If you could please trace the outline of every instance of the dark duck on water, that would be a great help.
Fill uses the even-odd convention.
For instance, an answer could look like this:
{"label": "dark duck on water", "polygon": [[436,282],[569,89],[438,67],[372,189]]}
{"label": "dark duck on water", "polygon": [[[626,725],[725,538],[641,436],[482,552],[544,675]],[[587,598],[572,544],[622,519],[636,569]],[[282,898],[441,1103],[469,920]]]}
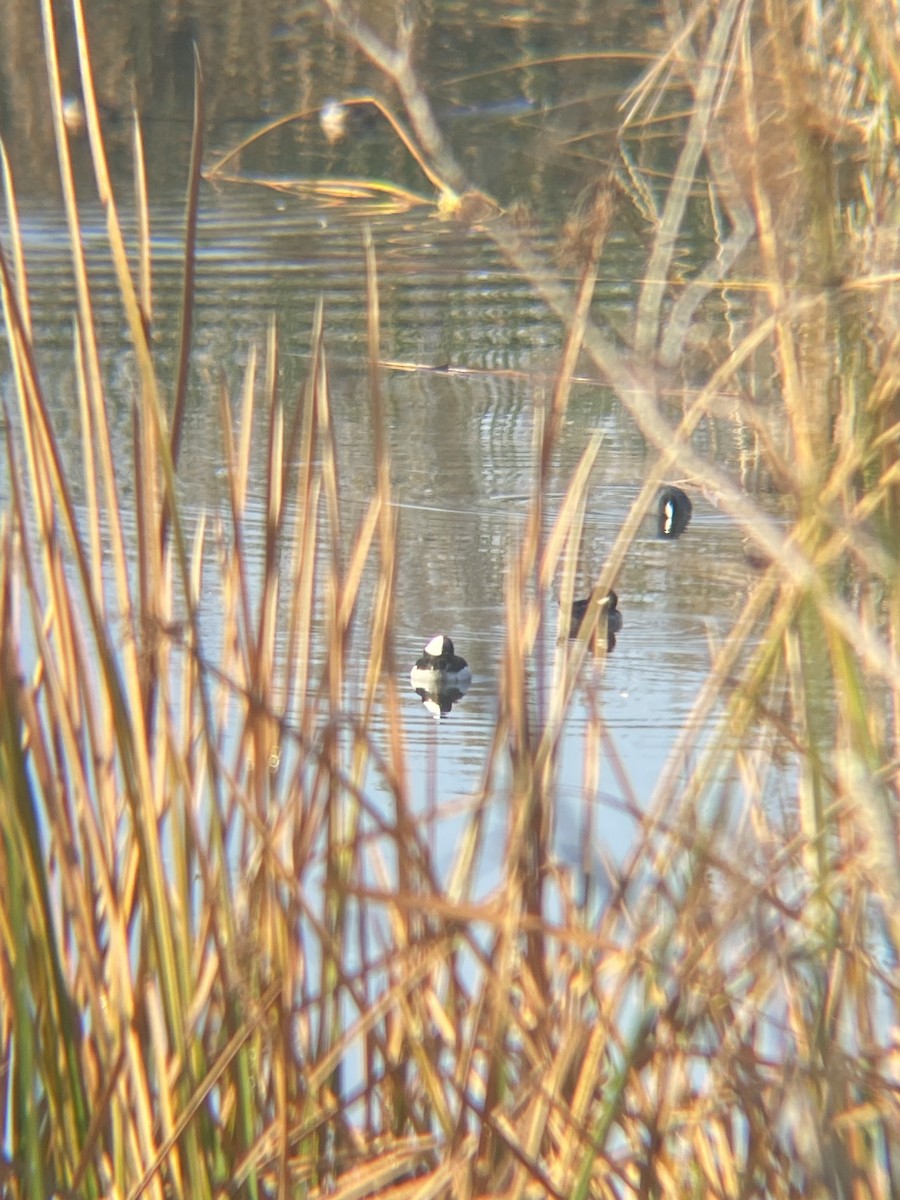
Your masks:
{"label": "dark duck on water", "polygon": [[[599,602],[601,609],[598,625],[599,630],[603,628],[604,618],[606,623],[607,643],[607,652],[612,651],[616,643],[616,634],[622,629],[623,623],[622,613],[618,608],[618,596],[614,590],[610,590],[606,597]],[[574,638],[578,636],[591,604],[592,597],[573,601],[570,617],[569,637]]]}
{"label": "dark duck on water", "polygon": [[692,504],[686,493],[676,486],[670,485],[660,489],[658,500],[658,536],[670,539],[679,538],[685,531],[690,521],[692,513]]}

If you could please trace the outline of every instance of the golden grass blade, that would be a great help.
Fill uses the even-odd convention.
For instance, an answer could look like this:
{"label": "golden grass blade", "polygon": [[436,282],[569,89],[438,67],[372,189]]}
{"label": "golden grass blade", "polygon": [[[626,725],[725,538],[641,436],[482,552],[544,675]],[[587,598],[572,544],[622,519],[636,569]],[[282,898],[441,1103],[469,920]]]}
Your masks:
{"label": "golden grass blade", "polygon": [[0,171],[2,169],[4,201],[9,226],[8,235],[13,254],[13,270],[16,283],[17,302],[25,338],[30,342],[32,336],[31,317],[27,276],[12,175],[5,145],[0,138]]}
{"label": "golden grass blade", "polygon": [[[284,514],[283,480],[285,469],[283,458],[283,412],[277,388],[277,353],[274,321],[269,328],[265,389],[269,434],[265,506],[264,555],[264,575],[258,605],[259,614],[256,634],[251,649],[251,673],[250,685],[254,695],[269,695],[273,692],[275,645],[280,598],[280,583],[278,550]],[[278,726],[274,721],[251,711],[248,715],[254,743],[254,760],[260,767],[255,773],[259,811],[264,813],[268,767],[279,744]]]}
{"label": "golden grass blade", "polygon": [[[246,558],[244,547],[244,515],[246,510],[250,452],[252,441],[256,367],[256,348],[251,346],[244,378],[240,424],[240,442],[236,453],[233,439],[232,420],[228,396],[223,386],[220,390],[220,412],[226,462],[228,474],[237,583],[244,639],[249,639],[252,623],[249,583],[243,568]],[[244,659],[243,666],[244,678],[249,680],[252,670],[248,652],[250,647],[246,641],[242,641]]]}
{"label": "golden grass blade", "polygon": [[[136,406],[132,413],[133,431],[136,523],[138,532],[138,601],[144,629],[143,650],[148,661],[145,671],[147,684],[143,691],[142,706],[148,721],[152,721],[151,714],[155,689],[153,680],[159,676],[155,663],[159,638],[152,632],[160,629],[165,616],[161,594],[163,585],[161,576],[163,548],[160,542],[158,528],[159,499],[158,490],[159,476],[155,434],[145,406]],[[90,441],[86,429],[85,442]]]}
{"label": "golden grass blade", "polygon": [[146,167],[141,129],[136,111],[133,115],[133,151],[135,190],[138,224],[138,297],[145,336],[148,341],[152,338],[153,310],[151,240]]}
{"label": "golden grass blade", "polygon": [[204,115],[203,77],[198,53],[195,45],[194,56],[195,83],[192,137],[185,224],[184,270],[182,293],[178,366],[171,422],[171,455],[174,466],[178,464],[186,404],[193,322],[197,225],[199,210],[199,189],[202,166]]}
{"label": "golden grass blade", "polygon": [[[147,334],[142,317],[141,308],[132,278],[108,169],[90,63],[87,34],[81,0],[74,0],[72,9],[87,128],[99,197],[107,216],[107,231],[121,297],[132,335],[132,340],[139,364],[147,402],[157,402],[156,383]],[[52,15],[45,9],[45,44],[50,54],[50,43],[56,41]],[[58,69],[51,71],[57,90],[59,82]],[[59,102],[61,122],[61,98],[57,95],[54,99],[54,106]],[[61,140],[65,141],[64,124],[59,129]]]}
{"label": "golden grass blade", "polygon": [[338,208],[350,215],[357,213],[365,219],[372,216],[402,213],[421,206],[435,207],[434,200],[389,182],[375,179],[344,179],[330,178],[314,179],[254,176],[250,178],[226,173],[208,177],[220,183],[236,183],[245,186],[261,187],[292,196],[312,199],[320,205]]}
{"label": "golden grass blade", "polygon": [[[315,369],[314,357],[311,376],[301,397],[295,422],[296,436],[289,439],[292,445],[296,442],[299,465],[295,495],[298,526],[294,534],[290,577],[292,602],[288,626],[286,672],[288,683],[286,711],[291,711],[296,697],[306,697],[310,666],[318,535],[319,480],[314,468],[317,443],[317,435],[313,380]],[[310,736],[313,720],[312,706],[304,704],[301,717],[301,733],[306,739]],[[321,336],[322,307],[318,304],[314,316],[312,335],[313,347],[317,345]]]}
{"label": "golden grass blade", "polygon": [[103,546],[97,474],[97,465],[92,427],[88,382],[81,338],[77,329],[73,329],[73,355],[81,432],[82,457],[84,472],[86,520],[90,552],[91,582],[96,596],[103,595]]}

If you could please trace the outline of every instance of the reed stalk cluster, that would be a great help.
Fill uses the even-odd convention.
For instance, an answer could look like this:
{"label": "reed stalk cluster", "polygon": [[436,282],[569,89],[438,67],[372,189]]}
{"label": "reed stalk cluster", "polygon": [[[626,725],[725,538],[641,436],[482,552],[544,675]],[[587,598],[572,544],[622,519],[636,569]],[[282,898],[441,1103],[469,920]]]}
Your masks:
{"label": "reed stalk cluster", "polygon": [[[412,805],[391,633],[398,536],[382,390],[376,253],[366,236],[369,384],[377,480],[356,528],[344,527],[321,307],[312,330],[309,376],[299,399],[280,395],[277,336],[251,354],[240,398],[221,393],[222,461],[230,499],[227,520],[188,519],[176,488],[187,390],[203,116],[200,87],[188,189],[180,354],[169,395],[154,357],[147,189],[138,126],[133,138],[140,246],[127,255],[97,119],[81,0],[73,8],[95,176],[138,372],[132,439],[137,524],[126,527],[67,147],[51,0],[43,0],[44,40],[77,296],[72,352],[81,460],[65,461],[42,380],[11,172],[3,156],[6,222],[0,264],[10,387],[2,418],[12,502],[0,521],[0,1185],[7,1197],[560,1197],[885,1197],[900,1193],[898,990],[900,903],[896,785],[900,720],[898,540],[897,124],[900,108],[895,5],[666,4],[669,43],[622,108],[622,164],[582,205],[568,239],[579,266],[574,290],[493,198],[476,189],[443,141],[414,59],[415,26],[402,24],[391,42],[341,0],[324,0],[335,23],[382,71],[404,113],[401,126],[450,219],[477,221],[565,326],[556,390],[536,419],[535,497],[521,541],[510,552],[497,727],[479,795],[461,800],[462,831],[442,874]],[[584,350],[659,455],[597,586],[607,588],[660,481],[675,472],[715,498],[768,562],[722,643],[653,796],[637,796],[619,779],[636,838],[626,861],[580,876],[554,859],[551,831],[562,728],[591,635],[557,648],[541,705],[529,684],[549,586],[575,555],[597,441],[590,442],[555,515],[541,501],[579,352]],[[648,216],[649,250],[628,347],[603,332],[590,305],[616,192]],[[751,329],[716,356],[673,420],[658,387],[687,356],[700,311],[753,274],[759,301]],[[743,423],[792,506],[786,534],[703,449],[693,434],[705,421]],[[681,152],[666,186],[648,188],[633,149],[670,110],[680,96]],[[716,255],[687,282],[678,276],[687,210],[704,205],[719,230]],[[268,446],[262,560],[247,554],[250,439]],[[478,891],[488,815],[501,779],[509,819],[497,886]],[[783,399],[777,424],[752,402],[746,372],[763,357]],[[347,645],[355,629],[371,648],[363,686],[348,705]],[[585,766],[586,796],[603,754],[617,771],[615,744],[598,713]]]}

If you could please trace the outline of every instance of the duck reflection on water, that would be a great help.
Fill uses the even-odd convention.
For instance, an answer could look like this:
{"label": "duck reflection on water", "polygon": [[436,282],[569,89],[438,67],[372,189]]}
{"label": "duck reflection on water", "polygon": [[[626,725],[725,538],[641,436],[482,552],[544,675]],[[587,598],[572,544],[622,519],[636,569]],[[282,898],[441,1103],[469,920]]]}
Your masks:
{"label": "duck reflection on water", "polygon": [[437,720],[445,718],[449,715],[454,704],[463,698],[468,688],[468,684],[459,686],[455,685],[435,690],[430,690],[420,687],[414,689],[426,710]]}

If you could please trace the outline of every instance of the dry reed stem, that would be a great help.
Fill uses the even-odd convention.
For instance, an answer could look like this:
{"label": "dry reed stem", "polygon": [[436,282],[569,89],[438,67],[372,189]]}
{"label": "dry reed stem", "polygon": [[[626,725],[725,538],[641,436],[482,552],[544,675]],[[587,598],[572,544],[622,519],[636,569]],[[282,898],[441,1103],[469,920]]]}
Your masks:
{"label": "dry reed stem", "polygon": [[635,322],[634,349],[639,357],[651,356],[656,348],[661,325],[660,312],[673,256],[683,224],[688,199],[695,182],[698,165],[709,135],[709,128],[717,93],[723,83],[722,75],[734,24],[740,8],[741,0],[728,0],[718,8],[714,27],[699,67],[699,80],[694,90],[689,123],[678,162],[675,167],[646,271]]}
{"label": "dry reed stem", "polygon": [[[315,318],[311,372],[294,424],[285,432],[272,328],[261,383],[253,353],[244,381],[237,447],[224,385],[220,395],[231,521],[210,539],[200,518],[190,553],[147,553],[133,610],[141,641],[112,642],[90,544],[106,515],[104,395],[91,378],[89,303],[76,350],[87,460],[96,441],[102,493],[92,496],[86,533],[79,527],[34,356],[22,248],[14,232],[13,269],[1,258],[5,323],[19,404],[18,427],[5,420],[14,514],[0,532],[0,857],[0,1022],[21,1156],[8,1169],[15,1194],[81,1189],[87,1194],[213,1195],[228,1178],[249,1193],[556,1196],[822,1194],[856,1183],[889,1195],[896,1108],[892,1022],[898,995],[881,950],[898,937],[896,833],[880,761],[887,736],[865,700],[876,665],[896,696],[892,651],[834,592],[829,572],[851,552],[855,522],[877,510],[877,495],[844,501],[861,454],[836,455],[821,495],[788,535],[771,538],[777,559],[719,647],[694,712],[705,728],[725,693],[728,718],[703,752],[687,730],[649,810],[632,793],[599,716],[592,735],[618,776],[636,829],[634,851],[591,907],[554,856],[548,828],[560,731],[589,635],[556,658],[549,702],[535,706],[526,682],[529,655],[540,652],[541,601],[563,558],[563,600],[570,599],[595,440],[587,448],[551,530],[535,515],[510,567],[504,656],[500,721],[443,887],[410,810],[397,688],[388,683],[386,747],[368,724],[380,690],[380,665],[365,673],[361,717],[347,715],[347,647],[356,622],[388,671],[397,532],[383,424],[375,250],[366,234],[370,391],[376,428],[376,490],[356,530],[345,528],[320,309]],[[159,412],[146,410],[135,425],[135,458],[148,476],[140,498],[143,526],[160,530],[171,483]],[[504,873],[491,896],[475,899],[489,805],[508,762],[513,797]],[[713,486],[720,477],[688,442],[717,385],[710,381],[676,431],[639,397],[635,408],[674,461]],[[264,428],[267,471],[263,571],[254,571],[247,549],[252,429]],[[803,820],[765,805],[766,749],[798,753]],[[149,645],[138,620],[151,612],[156,622],[154,705],[120,682],[121,659]],[[730,754],[748,784],[740,856],[733,854],[721,767]],[[569,350],[583,339],[621,384],[645,386],[624,354],[608,356],[586,316],[570,331]],[[564,361],[550,420],[536,423],[536,469],[546,471],[571,371]],[[213,592],[221,598],[222,646],[207,658],[193,615]],[[398,76],[416,126],[422,100],[405,45],[383,60]],[[854,560],[891,586],[897,569],[872,533]],[[840,692],[827,728],[813,690],[821,662]],[[313,601],[324,593],[328,656],[317,677]],[[828,620],[822,653],[808,646],[810,595]],[[796,306],[769,320],[792,361]],[[537,284],[561,312],[576,311],[547,273]],[[386,813],[362,789],[370,769],[390,802]],[[729,483],[728,505],[747,525],[756,514]],[[713,378],[736,376],[753,334]],[[285,659],[276,654],[276,615],[287,605]],[[23,648],[22,612],[33,628],[34,663]],[[858,628],[871,636],[858,658],[846,639]],[[286,484],[294,447],[300,460],[293,497]],[[362,586],[371,562],[376,580],[370,608]],[[764,646],[750,646],[772,602]],[[877,899],[888,934],[872,919]],[[612,582],[615,556],[597,586]],[[761,717],[768,742],[753,741]]]}

